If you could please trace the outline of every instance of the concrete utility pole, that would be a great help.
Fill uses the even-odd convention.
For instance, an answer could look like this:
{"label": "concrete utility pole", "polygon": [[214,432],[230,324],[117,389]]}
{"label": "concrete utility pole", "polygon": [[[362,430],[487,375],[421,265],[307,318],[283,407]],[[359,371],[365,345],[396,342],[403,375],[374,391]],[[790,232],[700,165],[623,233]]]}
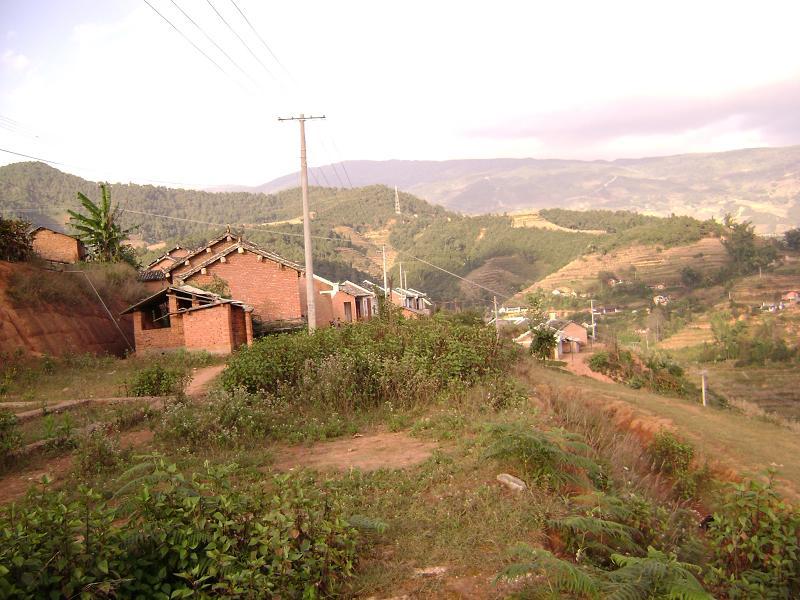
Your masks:
{"label": "concrete utility pole", "polygon": [[389,293],[388,286],[387,270],[386,263],[386,254],[385,245],[382,245],[383,272],[384,294],[384,298],[388,298]]}
{"label": "concrete utility pole", "polygon": [[316,319],[312,248],[310,223],[308,199],[308,183],[305,126],[305,120],[324,119],[326,116],[306,116],[301,113],[298,117],[278,118],[278,121],[298,121],[300,125],[301,163],[300,175],[301,181],[303,216],[304,242],[305,267],[306,275],[307,314],[309,334],[316,330]]}
{"label": "concrete utility pole", "polygon": [[593,305],[593,299],[590,299],[591,326],[592,328],[592,348],[594,343],[596,335],[595,322],[595,317]]}
{"label": "concrete utility pole", "polygon": [[499,316],[498,311],[497,300],[496,296],[493,296],[493,302],[495,321],[496,336],[499,339],[500,332],[499,327]]}
{"label": "concrete utility pole", "polygon": [[701,373],[701,382],[702,400],[702,404],[704,407],[707,406],[707,375],[708,371],[704,369]]}

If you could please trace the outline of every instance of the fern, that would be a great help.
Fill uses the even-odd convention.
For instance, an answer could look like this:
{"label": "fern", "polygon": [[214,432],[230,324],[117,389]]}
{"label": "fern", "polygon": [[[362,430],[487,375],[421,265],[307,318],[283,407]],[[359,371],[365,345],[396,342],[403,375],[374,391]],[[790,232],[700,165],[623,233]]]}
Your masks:
{"label": "fern", "polygon": [[493,442],[485,452],[484,457],[502,460],[512,460],[517,462],[526,475],[542,481],[560,485],[570,482],[578,484],[585,483],[584,473],[595,473],[599,471],[598,465],[587,456],[577,453],[591,454],[591,449],[572,434],[568,434],[560,430],[546,432],[516,424],[501,424],[492,426],[487,430]]}
{"label": "fern", "polygon": [[617,522],[590,516],[573,515],[557,519],[552,519],[547,522],[549,527],[568,533],[580,548],[587,548],[587,540],[599,542],[602,548],[612,549],[606,544],[612,544],[617,550],[622,549],[642,552],[635,543],[632,536],[636,532],[632,528]]}
{"label": "fern", "polygon": [[606,597],[612,600],[635,600],[651,598],[662,598],[672,600],[714,600],[704,589],[692,573],[701,571],[698,566],[678,561],[675,555],[668,555],[649,546],[646,557],[633,557],[616,554],[612,555],[612,561],[621,568],[609,573],[609,583],[606,589]]}
{"label": "fern", "polygon": [[599,598],[601,586],[599,581],[591,574],[577,566],[556,556],[544,549],[533,549],[525,545],[515,547],[513,553],[523,560],[510,565],[498,576],[507,580],[516,580],[529,574],[544,577],[556,591],[580,595],[591,598]]}

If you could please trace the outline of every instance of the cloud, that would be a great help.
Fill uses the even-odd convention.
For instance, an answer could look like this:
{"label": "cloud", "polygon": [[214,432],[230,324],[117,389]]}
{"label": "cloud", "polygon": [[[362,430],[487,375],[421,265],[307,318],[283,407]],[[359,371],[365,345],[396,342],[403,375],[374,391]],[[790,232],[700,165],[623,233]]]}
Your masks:
{"label": "cloud", "polygon": [[685,97],[636,97],[599,105],[519,117],[470,132],[476,137],[508,139],[533,138],[551,145],[602,144],[626,137],[679,136],[699,130],[719,131],[759,131],[764,139],[773,144],[797,143],[800,139],[800,112],[796,109],[800,101],[800,80],[791,80],[720,96],[699,98]]}
{"label": "cloud", "polygon": [[0,58],[3,65],[17,71],[25,70],[30,64],[30,59],[23,54],[10,49],[7,49]]}

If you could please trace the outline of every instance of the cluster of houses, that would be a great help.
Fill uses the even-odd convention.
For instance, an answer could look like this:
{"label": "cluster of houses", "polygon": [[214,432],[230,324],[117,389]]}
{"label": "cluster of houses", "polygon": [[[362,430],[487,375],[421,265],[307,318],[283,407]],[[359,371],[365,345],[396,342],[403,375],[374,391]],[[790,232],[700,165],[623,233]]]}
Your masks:
{"label": "cluster of houses", "polygon": [[[297,329],[307,324],[308,307],[305,268],[227,230],[198,248],[173,247],[145,267],[137,276],[151,294],[121,313],[133,318],[136,353],[143,353],[182,348],[228,354],[243,345],[249,345],[260,331],[275,331]],[[378,313],[378,297],[386,297],[408,319],[433,314],[433,304],[425,293],[411,288],[396,287],[389,290],[373,282],[335,282],[314,274],[316,327],[325,327],[370,319]],[[32,231],[33,248],[40,257],[51,262],[65,264],[79,262],[87,256],[86,248],[79,239],[41,226]]]}
{"label": "cluster of houses", "polygon": [[783,294],[779,302],[762,302],[760,309],[765,312],[770,312],[774,313],[782,311],[791,306],[795,306],[800,305],[800,291],[796,290],[790,290]]}
{"label": "cluster of houses", "polygon": [[[140,273],[139,278],[154,293],[125,311],[133,316],[136,352],[150,352],[182,347],[191,350],[204,350],[217,353],[228,353],[243,345],[252,343],[256,329],[274,331],[300,328],[307,322],[308,314],[306,275],[303,267],[234,234],[229,229],[198,248],[191,249],[175,246],[151,263]],[[324,327],[371,319],[378,311],[378,295],[387,296],[385,288],[368,281],[359,284],[351,281],[335,282],[314,274],[315,308],[315,326]],[[405,317],[414,318],[431,315],[433,307],[426,294],[414,289],[392,288],[388,297]]]}

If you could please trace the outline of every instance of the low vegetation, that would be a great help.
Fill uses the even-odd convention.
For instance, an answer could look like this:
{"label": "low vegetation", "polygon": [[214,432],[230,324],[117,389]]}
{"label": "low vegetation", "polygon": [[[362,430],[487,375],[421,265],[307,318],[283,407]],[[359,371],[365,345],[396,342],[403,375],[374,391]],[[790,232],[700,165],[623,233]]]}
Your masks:
{"label": "low vegetation", "polygon": [[5,219],[0,216],[0,260],[13,262],[26,260],[33,254],[32,241],[30,232],[31,224],[23,220]]}
{"label": "low vegetation", "polygon": [[683,368],[667,356],[658,352],[654,352],[644,357],[640,357],[629,351],[616,346],[609,350],[594,353],[588,362],[590,369],[608,376],[635,389],[645,388],[656,392],[695,397],[699,394],[698,389],[685,378]]}
{"label": "low vegetation", "polygon": [[[38,485],[23,502],[0,513],[0,596],[284,597],[444,596],[455,582],[478,581],[477,596],[636,598],[793,597],[800,583],[796,565],[797,512],[780,499],[769,480],[722,485],[721,495],[693,444],[676,433],[662,432],[646,443],[616,426],[607,410],[568,388],[542,384],[544,368],[496,339],[494,330],[467,319],[442,315],[416,322],[391,315],[383,319],[304,334],[272,335],[232,355],[219,387],[202,401],[179,398],[150,418],[158,452],[143,459],[118,442],[119,424],[89,433],[78,440],[73,476],[61,491]],[[287,443],[398,430],[427,442],[442,442],[423,463],[404,469],[332,472],[277,468],[273,461]],[[679,377],[669,364],[631,359],[642,377]],[[501,471],[522,478],[528,489],[513,494],[495,482]],[[438,566],[449,569],[444,577],[412,577],[412,568]],[[142,364],[143,380],[161,382],[163,372]],[[713,519],[705,519],[693,507],[713,506]],[[187,370],[195,358],[178,355]],[[161,369],[178,367],[162,359]]]}

